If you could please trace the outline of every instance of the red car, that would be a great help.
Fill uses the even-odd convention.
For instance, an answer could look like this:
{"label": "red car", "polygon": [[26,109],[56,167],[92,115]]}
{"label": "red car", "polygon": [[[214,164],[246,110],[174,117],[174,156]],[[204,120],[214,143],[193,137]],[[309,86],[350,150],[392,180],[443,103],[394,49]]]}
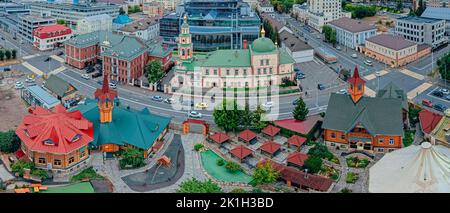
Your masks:
{"label": "red car", "polygon": [[433,105],[431,101],[427,99],[423,99],[422,101],[422,105],[430,107],[434,106]]}

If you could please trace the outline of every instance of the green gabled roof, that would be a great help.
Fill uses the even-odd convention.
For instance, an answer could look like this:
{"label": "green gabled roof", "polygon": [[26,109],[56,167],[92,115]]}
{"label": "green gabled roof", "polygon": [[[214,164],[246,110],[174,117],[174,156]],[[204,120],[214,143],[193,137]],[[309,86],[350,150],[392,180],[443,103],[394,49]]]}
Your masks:
{"label": "green gabled roof", "polygon": [[280,64],[294,64],[295,62],[295,60],[283,49],[279,49],[280,55]]}
{"label": "green gabled roof", "polygon": [[217,50],[207,55],[205,59],[202,59],[202,63],[203,67],[250,67],[251,65],[251,60],[250,51],[247,49],[241,49],[237,50]]}
{"label": "green gabled roof", "polygon": [[400,99],[402,102],[402,107],[406,110],[408,110],[408,106],[407,97],[404,91],[397,86],[397,85],[392,82],[390,82],[387,86],[382,89],[378,91],[376,96],[382,98],[393,98]]}
{"label": "green gabled roof", "polygon": [[322,128],[327,129],[336,130],[346,132],[352,130],[356,125],[361,124],[373,136],[382,135],[403,136],[403,128],[402,105],[401,100],[397,99],[389,99],[374,97],[376,98],[368,97],[363,97],[355,104],[349,95],[332,93],[330,97]]}
{"label": "green gabled roof", "polygon": [[[51,75],[48,77],[49,78],[45,80],[44,87],[49,90],[53,93],[60,97],[65,97],[65,96],[77,91],[76,88],[71,85],[71,84],[55,75]],[[70,91],[71,92],[67,92],[72,88],[74,89]]]}
{"label": "green gabled roof", "polygon": [[113,121],[109,123],[100,123],[100,115],[96,100],[87,100],[85,105],[79,105],[71,110],[80,110],[84,117],[93,123],[94,127],[94,139],[90,145],[96,147],[105,144],[113,144],[122,145],[129,144],[141,149],[148,150],[163,131],[169,124],[171,119],[166,117],[160,116],[153,114],[147,109],[140,111],[115,106],[113,112]]}
{"label": "green gabled roof", "polygon": [[133,59],[145,52],[147,48],[147,46],[137,38],[128,36],[123,36],[119,43],[114,43],[116,44],[111,43],[111,47],[106,49],[102,54],[103,55],[116,57],[124,59],[129,60]]}

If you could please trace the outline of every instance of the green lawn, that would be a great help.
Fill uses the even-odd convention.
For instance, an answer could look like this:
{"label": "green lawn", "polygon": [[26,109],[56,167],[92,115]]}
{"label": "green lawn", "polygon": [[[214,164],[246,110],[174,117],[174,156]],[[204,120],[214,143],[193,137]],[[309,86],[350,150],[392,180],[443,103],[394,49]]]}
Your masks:
{"label": "green lawn", "polygon": [[48,187],[48,190],[46,191],[41,191],[44,193],[94,193],[94,189],[91,184],[90,182],[81,182],[79,183],[73,184],[65,186],[57,187]]}

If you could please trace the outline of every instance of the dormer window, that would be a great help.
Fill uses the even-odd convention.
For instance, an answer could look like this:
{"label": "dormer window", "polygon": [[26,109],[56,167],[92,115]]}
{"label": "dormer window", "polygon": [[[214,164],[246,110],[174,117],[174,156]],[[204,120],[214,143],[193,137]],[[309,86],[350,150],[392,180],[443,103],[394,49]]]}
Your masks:
{"label": "dormer window", "polygon": [[71,141],[72,143],[77,141],[81,139],[81,135],[80,134],[76,134],[72,139]]}
{"label": "dormer window", "polygon": [[53,146],[57,144],[51,139],[47,139],[43,141],[44,145],[46,145]]}

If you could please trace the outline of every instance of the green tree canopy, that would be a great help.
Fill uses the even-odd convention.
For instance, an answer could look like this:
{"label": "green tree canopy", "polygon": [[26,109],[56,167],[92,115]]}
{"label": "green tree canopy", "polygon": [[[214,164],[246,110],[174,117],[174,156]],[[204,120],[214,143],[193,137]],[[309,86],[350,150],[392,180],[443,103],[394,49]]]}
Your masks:
{"label": "green tree canopy", "polygon": [[228,104],[226,99],[223,99],[223,100],[222,104],[217,105],[214,110],[213,113],[214,122],[218,125],[217,126],[226,131],[234,131],[239,126],[241,119],[241,115],[242,111],[238,109],[238,106],[236,100],[233,100],[232,104]]}
{"label": "green tree canopy", "polygon": [[450,80],[450,53],[447,53],[438,60],[437,59],[438,70],[442,78],[446,80]]}
{"label": "green tree canopy", "polygon": [[305,120],[309,111],[305,103],[301,97],[300,96],[298,103],[294,109],[292,113],[293,113],[293,117],[297,120],[301,121]]}
{"label": "green tree canopy", "polygon": [[120,161],[121,168],[126,168],[127,165],[129,165],[133,168],[137,168],[145,165],[144,158],[144,151],[137,149],[138,148],[127,147],[122,154],[122,158]]}
{"label": "green tree canopy", "polygon": [[153,60],[146,65],[145,70],[145,75],[146,75],[149,82],[151,83],[155,83],[159,81],[164,75],[164,71],[163,70],[161,61],[157,60]]}
{"label": "green tree canopy", "polygon": [[253,176],[253,180],[257,185],[260,184],[270,184],[276,182],[280,174],[279,173],[279,172],[272,167],[272,163],[269,161],[264,162],[266,163],[260,164],[258,165],[254,172]]}
{"label": "green tree canopy", "polygon": [[12,55],[11,50],[7,49],[6,49],[5,52],[5,56],[6,60],[12,59],[11,58]]}
{"label": "green tree canopy", "polygon": [[218,184],[213,182],[209,179],[206,181],[200,181],[194,178],[191,179],[183,182],[182,182],[177,190],[178,193],[220,193],[223,191],[222,190]]}
{"label": "green tree canopy", "polygon": [[5,53],[3,49],[0,49],[0,59],[1,61],[5,59]]}
{"label": "green tree canopy", "polygon": [[121,7],[120,6],[119,13],[120,15],[124,15],[126,13],[124,9]]}
{"label": "green tree canopy", "polygon": [[322,166],[322,159],[316,156],[309,156],[305,161],[303,167],[304,169],[308,169],[308,172],[315,173],[319,172],[321,170]]}
{"label": "green tree canopy", "polygon": [[12,49],[11,54],[12,52],[12,59],[16,59],[17,57],[17,50],[16,49]]}
{"label": "green tree canopy", "polygon": [[241,166],[238,164],[232,161],[229,161],[227,162],[225,167],[228,172],[233,173],[234,173],[241,170]]}
{"label": "green tree canopy", "polygon": [[12,153],[16,151],[20,146],[20,140],[17,136],[13,130],[10,130],[6,132],[0,132],[0,151],[7,153]]}

